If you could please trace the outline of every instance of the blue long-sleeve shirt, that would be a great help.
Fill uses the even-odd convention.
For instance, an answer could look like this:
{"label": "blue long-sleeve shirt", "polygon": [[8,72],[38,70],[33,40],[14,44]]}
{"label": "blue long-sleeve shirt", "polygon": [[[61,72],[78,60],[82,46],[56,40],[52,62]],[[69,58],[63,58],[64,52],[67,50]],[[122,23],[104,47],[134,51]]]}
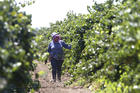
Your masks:
{"label": "blue long-sleeve shirt", "polygon": [[71,49],[71,45],[66,44],[64,41],[60,40],[58,41],[60,42],[55,42],[51,41],[48,47],[48,51],[50,54],[50,56],[58,60],[63,60],[64,58],[64,56],[63,47],[67,49]]}

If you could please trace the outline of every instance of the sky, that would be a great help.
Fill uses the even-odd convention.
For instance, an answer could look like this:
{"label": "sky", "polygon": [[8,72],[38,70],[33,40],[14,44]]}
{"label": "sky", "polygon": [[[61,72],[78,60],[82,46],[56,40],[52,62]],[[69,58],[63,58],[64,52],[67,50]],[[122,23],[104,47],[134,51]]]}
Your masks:
{"label": "sky", "polygon": [[[83,14],[87,14],[88,13],[87,9],[87,5],[90,6],[94,5],[93,4],[93,0],[35,0],[35,3],[33,5],[27,6],[24,8],[20,10],[25,11],[26,11],[27,14],[32,14],[32,27],[36,28],[43,27],[49,27],[50,25],[50,23],[54,23],[58,20],[59,21],[64,19],[65,17],[66,19],[66,14],[70,11],[72,11],[77,14],[79,13]],[[96,0],[99,2],[104,2],[104,0]]]}

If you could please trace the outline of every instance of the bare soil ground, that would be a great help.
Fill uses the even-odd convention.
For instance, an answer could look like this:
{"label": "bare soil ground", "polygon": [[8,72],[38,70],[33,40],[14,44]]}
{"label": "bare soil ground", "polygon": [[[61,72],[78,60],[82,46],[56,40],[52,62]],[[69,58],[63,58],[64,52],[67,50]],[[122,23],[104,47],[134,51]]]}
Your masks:
{"label": "bare soil ground", "polygon": [[60,82],[55,82],[55,83],[50,80],[52,80],[52,76],[51,71],[50,69],[49,71],[50,63],[45,64],[41,63],[38,63],[37,67],[35,71],[35,73],[37,73],[41,71],[43,71],[46,73],[42,76],[38,76],[40,77],[38,78],[40,82],[41,88],[37,91],[34,93],[91,93],[90,90],[86,89],[83,88],[78,86],[70,87],[65,86],[64,83],[65,82],[69,80],[69,77],[67,75],[63,75],[62,77],[62,81]]}

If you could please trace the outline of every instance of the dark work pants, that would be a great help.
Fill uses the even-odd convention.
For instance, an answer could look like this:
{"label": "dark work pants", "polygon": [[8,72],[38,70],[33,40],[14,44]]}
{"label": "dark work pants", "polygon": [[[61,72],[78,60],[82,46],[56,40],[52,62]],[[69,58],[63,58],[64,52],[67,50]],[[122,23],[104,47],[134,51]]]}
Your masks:
{"label": "dark work pants", "polygon": [[52,76],[55,81],[56,79],[56,74],[57,76],[60,81],[61,79],[61,69],[63,62],[63,60],[57,60],[53,58],[51,60],[52,72]]}

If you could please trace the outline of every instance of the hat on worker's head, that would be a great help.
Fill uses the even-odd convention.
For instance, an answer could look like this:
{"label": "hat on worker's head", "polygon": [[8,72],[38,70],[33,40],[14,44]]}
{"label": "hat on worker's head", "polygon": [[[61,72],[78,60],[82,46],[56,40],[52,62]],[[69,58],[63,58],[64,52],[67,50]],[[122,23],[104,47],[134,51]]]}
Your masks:
{"label": "hat on worker's head", "polygon": [[59,35],[55,32],[54,32],[50,35],[53,37],[56,35]]}

